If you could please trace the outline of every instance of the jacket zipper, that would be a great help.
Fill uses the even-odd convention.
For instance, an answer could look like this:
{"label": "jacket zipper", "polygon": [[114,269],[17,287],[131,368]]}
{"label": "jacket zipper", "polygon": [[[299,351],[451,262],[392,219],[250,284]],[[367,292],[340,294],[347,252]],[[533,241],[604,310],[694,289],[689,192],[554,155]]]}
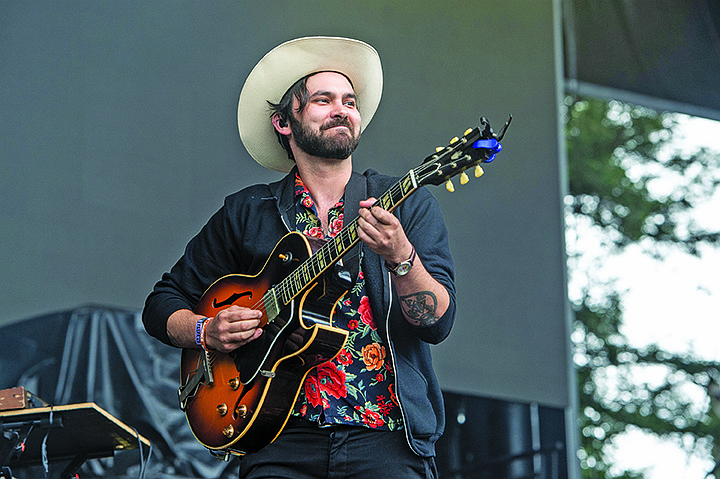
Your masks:
{"label": "jacket zipper", "polygon": [[398,378],[399,372],[397,366],[397,362],[395,358],[394,347],[390,334],[390,329],[389,325],[390,317],[390,313],[392,305],[392,293],[390,285],[391,281],[390,273],[388,271],[387,276],[388,281],[387,283],[386,292],[388,292],[388,312],[386,316],[386,328],[388,343],[388,348],[390,352],[391,360],[395,374],[394,380],[395,384],[396,395],[398,399],[398,405],[400,409],[406,441],[413,453],[420,456],[413,446],[411,441],[409,423],[406,416],[399,393],[399,383]]}

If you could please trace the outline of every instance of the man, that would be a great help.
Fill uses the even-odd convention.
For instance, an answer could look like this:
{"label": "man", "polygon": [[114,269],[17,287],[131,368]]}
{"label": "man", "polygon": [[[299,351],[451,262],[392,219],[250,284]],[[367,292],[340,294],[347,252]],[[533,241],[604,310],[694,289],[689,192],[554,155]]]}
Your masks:
{"label": "man", "polygon": [[[449,334],[455,314],[455,289],[447,233],[438,205],[429,192],[422,188],[391,213],[371,205],[397,180],[374,172],[353,173],[352,156],[362,132],[376,111],[382,91],[382,71],[379,56],[371,46],[357,40],[329,37],[307,37],[284,43],[267,54],[250,73],[239,99],[238,125],[241,138],[250,155],[263,166],[290,174],[277,183],[251,186],[227,198],[224,205],[188,245],[182,258],[157,284],[147,300],[142,319],[148,332],[165,343],[184,348],[202,348],[227,353],[246,346],[262,336],[261,311],[232,305],[209,319],[192,311],[203,293],[215,280],[229,274],[258,274],[277,242],[290,231],[298,231],[310,238],[330,239],[339,232],[345,222],[358,215],[358,234],[362,246],[350,289],[336,308],[332,325],[349,331],[345,346],[335,358],[308,373],[291,418],[277,439],[259,451],[242,457],[240,477],[435,477],[434,445],[445,427],[441,392],[432,368],[429,344],[439,343]],[[348,203],[350,188],[364,192],[353,205]]]}

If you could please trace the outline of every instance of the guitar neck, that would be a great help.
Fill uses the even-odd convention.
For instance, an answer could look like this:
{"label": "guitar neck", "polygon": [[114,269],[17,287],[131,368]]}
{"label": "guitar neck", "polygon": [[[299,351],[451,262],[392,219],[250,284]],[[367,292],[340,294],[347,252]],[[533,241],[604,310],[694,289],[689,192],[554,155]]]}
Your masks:
{"label": "guitar neck", "polygon": [[[287,305],[301,293],[307,286],[316,282],[323,273],[358,243],[358,219],[356,218],[344,227],[335,237],[328,241],[315,253],[283,280],[265,294],[271,294],[273,298],[268,298],[275,307],[266,308],[269,317],[275,317],[283,307]],[[411,170],[381,196],[374,205],[391,212],[398,206],[418,188],[414,170]]]}
{"label": "guitar neck", "polygon": [[[381,196],[374,205],[391,212],[422,185],[430,184],[437,185],[444,183],[457,174],[462,174],[461,183],[467,182],[467,175],[463,172],[472,166],[476,167],[475,176],[482,176],[481,162],[491,162],[501,149],[499,142],[508,126],[512,117],[505,124],[498,135],[493,134],[488,121],[483,117],[480,122],[484,125],[483,131],[478,128],[468,129],[461,138],[454,138],[446,147],[436,149],[436,153],[429,156],[417,167],[411,170]],[[322,274],[352,248],[359,241],[357,218],[348,224],[333,238],[326,243],[315,253],[283,280],[265,293],[263,299],[268,321],[272,321],[282,309],[286,306],[310,285],[316,282]]]}

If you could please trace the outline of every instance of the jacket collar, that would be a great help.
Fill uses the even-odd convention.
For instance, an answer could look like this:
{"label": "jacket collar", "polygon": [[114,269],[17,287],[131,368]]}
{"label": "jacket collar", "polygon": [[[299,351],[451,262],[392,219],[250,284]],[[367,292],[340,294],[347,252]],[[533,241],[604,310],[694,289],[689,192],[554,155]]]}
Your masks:
{"label": "jacket collar", "polygon": [[283,178],[275,182],[268,184],[270,190],[276,201],[277,206],[284,223],[289,231],[293,231],[295,227],[294,205],[295,197],[294,193],[295,177],[297,173],[297,167],[295,167]]}

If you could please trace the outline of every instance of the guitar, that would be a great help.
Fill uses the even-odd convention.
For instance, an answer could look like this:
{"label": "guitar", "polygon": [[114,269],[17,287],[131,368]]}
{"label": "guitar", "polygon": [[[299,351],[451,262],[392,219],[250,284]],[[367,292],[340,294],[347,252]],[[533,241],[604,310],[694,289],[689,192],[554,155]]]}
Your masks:
{"label": "guitar", "polygon": [[[262,311],[261,325],[265,331],[259,338],[230,354],[196,349],[183,349],[181,356],[181,386],[179,390],[180,405],[196,438],[214,454],[224,456],[254,452],[273,441],[282,431],[290,415],[305,378],[312,368],[332,359],[344,346],[349,332],[331,325],[334,311],[350,285],[328,279],[341,258],[359,242],[356,218],[314,253],[308,240],[301,233],[291,232],[279,241],[260,272],[253,276],[234,274],[220,278],[207,289],[196,306],[195,312],[211,318],[232,304]],[[404,176],[378,199],[375,205],[391,212],[421,186],[447,184],[448,190],[453,191],[451,178],[460,173],[463,185],[469,180],[465,171],[474,166],[477,178],[484,173],[479,163],[489,163],[501,149],[500,141],[511,121],[511,117],[496,136],[486,118],[481,118],[481,126],[466,131],[463,137],[453,139],[446,147],[440,148]]]}

